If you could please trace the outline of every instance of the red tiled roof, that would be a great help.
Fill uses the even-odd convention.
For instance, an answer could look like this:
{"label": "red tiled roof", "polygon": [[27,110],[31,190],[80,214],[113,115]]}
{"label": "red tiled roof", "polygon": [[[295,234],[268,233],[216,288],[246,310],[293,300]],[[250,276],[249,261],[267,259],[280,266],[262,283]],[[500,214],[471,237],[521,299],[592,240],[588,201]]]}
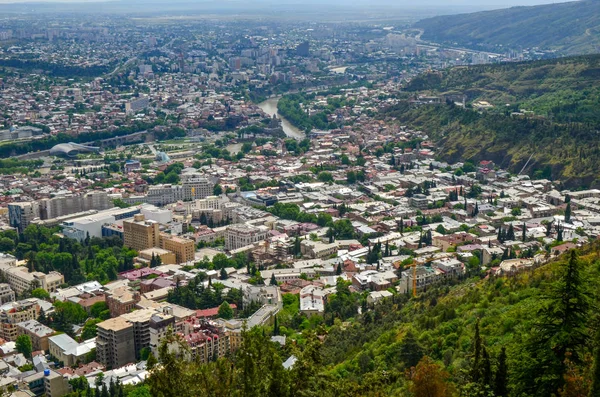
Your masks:
{"label": "red tiled roof", "polygon": [[[218,313],[219,307],[213,307],[215,308],[211,308],[202,310],[197,310],[196,313],[196,317],[200,318],[209,317],[214,317],[218,315]],[[230,304],[231,309],[236,309],[238,305],[234,304]]]}

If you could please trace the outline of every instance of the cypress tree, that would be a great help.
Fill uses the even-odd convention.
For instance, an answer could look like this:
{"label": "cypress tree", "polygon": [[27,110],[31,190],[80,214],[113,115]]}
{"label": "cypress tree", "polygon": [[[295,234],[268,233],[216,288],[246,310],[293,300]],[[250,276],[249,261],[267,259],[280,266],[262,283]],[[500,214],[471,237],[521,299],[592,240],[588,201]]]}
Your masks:
{"label": "cypress tree", "polygon": [[481,370],[480,363],[481,365],[482,347],[482,342],[480,334],[479,319],[478,319],[475,325],[474,342],[474,348],[472,361],[471,374],[471,379],[474,383],[478,383],[481,378]]}
{"label": "cypress tree", "polygon": [[526,225],[527,224],[523,223],[522,232],[522,241],[525,242],[526,242],[527,239],[526,234]]}
{"label": "cypress tree", "polygon": [[278,320],[278,316],[276,315],[275,314],[274,321],[273,335],[279,335],[280,331],[279,323]]}
{"label": "cypress tree", "polygon": [[491,364],[490,357],[485,347],[482,347],[482,384],[486,387],[492,388],[492,381],[493,383]]}
{"label": "cypress tree", "polygon": [[581,264],[574,249],[568,253],[568,260],[562,264],[561,275],[560,279],[553,283],[542,308],[539,312],[538,320],[532,329],[532,339],[528,346],[529,353],[535,360],[525,375],[527,380],[525,393],[539,395],[549,395],[556,394],[559,388],[563,387],[567,356],[576,365],[582,364],[581,349],[589,339],[588,328],[590,309],[590,294],[585,283],[586,280],[581,273]]}
{"label": "cypress tree", "polygon": [[508,390],[507,386],[508,382],[508,373],[506,351],[505,347],[502,347],[501,351],[498,357],[498,362],[494,380],[494,396],[499,397],[508,397]]}
{"label": "cypress tree", "polygon": [[506,237],[506,239],[510,241],[514,241],[515,239],[515,237],[514,228],[512,224],[510,225],[509,226],[508,231]]}
{"label": "cypress tree", "polygon": [[565,214],[565,222],[570,223],[571,217],[571,204],[572,203],[568,202],[566,207]]}

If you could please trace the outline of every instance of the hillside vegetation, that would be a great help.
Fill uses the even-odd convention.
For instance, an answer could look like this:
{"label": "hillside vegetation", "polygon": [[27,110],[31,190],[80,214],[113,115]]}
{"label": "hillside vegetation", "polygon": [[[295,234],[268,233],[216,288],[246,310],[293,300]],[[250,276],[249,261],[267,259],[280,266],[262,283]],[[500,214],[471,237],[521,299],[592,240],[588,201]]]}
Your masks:
{"label": "hillside vegetation", "polygon": [[563,55],[596,53],[600,47],[600,2],[593,0],[584,0],[565,3],[551,4],[528,7],[519,7],[466,14],[434,17],[420,21],[414,26],[425,30],[422,39],[435,42],[503,52],[508,48],[531,48],[536,47],[549,50],[554,50]]}
{"label": "hillside vegetation", "polygon": [[494,105],[499,112],[508,112],[523,109],[533,111],[535,115],[550,116],[555,122],[582,122],[596,125],[600,123],[600,55],[590,55],[529,62],[458,67],[422,74],[413,79],[406,85],[405,90],[413,92],[426,90],[438,94],[465,94],[468,101],[487,101]]}
{"label": "hillside vegetation", "polygon": [[[413,107],[407,101],[385,109],[380,116],[384,118],[394,118],[404,124],[423,129],[439,142],[438,154],[442,160],[452,161],[492,159],[499,165],[516,173],[520,172],[530,157],[531,159],[524,172],[538,178],[542,177],[563,181],[567,187],[600,187],[600,173],[597,165],[600,160],[600,147],[598,137],[600,120],[600,55],[591,55],[540,61],[454,68],[422,74],[407,83],[405,90],[416,96],[423,94],[467,96],[467,108],[463,109],[451,103]],[[479,101],[487,101],[495,107],[479,111],[470,106]],[[521,110],[533,111],[526,116],[512,115]]]}
{"label": "hillside vegetation", "polygon": [[502,114],[483,113],[449,104],[430,105],[414,108],[405,102],[388,108],[382,113],[382,117],[389,118],[393,117],[401,123],[422,129],[438,141],[438,155],[440,159],[452,162],[468,160],[476,161],[490,159],[503,168],[519,173],[532,156],[523,172],[537,179],[543,178],[559,180],[567,187],[575,188],[600,186],[600,171],[597,164],[600,159],[600,143],[596,129],[580,123],[560,124],[541,119],[513,117]]}

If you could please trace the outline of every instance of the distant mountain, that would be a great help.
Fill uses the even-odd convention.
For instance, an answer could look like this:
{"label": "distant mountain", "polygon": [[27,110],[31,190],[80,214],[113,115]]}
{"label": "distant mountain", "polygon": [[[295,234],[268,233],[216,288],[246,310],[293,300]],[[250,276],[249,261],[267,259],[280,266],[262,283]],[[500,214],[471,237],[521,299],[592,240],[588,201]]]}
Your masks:
{"label": "distant mountain", "polygon": [[[516,173],[523,171],[533,176],[558,179],[570,187],[592,186],[600,188],[600,107],[600,54],[539,61],[453,68],[437,72],[428,72],[413,79],[405,88],[411,96],[437,95],[460,100],[466,96],[467,104],[466,110],[449,101],[443,104],[415,106],[407,101],[385,110],[382,115],[385,119],[392,117],[404,124],[423,129],[439,142],[439,158],[450,161],[492,159],[495,163]],[[533,112],[518,112],[524,110]]]}
{"label": "distant mountain", "polygon": [[505,48],[529,48],[536,47],[553,50],[563,55],[596,53],[600,52],[600,0],[585,0],[573,2],[514,8],[465,14],[434,17],[419,21],[415,26],[424,30],[423,39],[439,43],[454,44],[470,48],[493,50]]}

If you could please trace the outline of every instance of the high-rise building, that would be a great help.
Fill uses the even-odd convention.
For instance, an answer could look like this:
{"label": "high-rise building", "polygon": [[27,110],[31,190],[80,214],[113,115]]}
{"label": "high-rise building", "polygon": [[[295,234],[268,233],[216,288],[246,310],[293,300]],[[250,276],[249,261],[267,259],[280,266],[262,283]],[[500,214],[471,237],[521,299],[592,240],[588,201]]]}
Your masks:
{"label": "high-rise building", "polygon": [[170,251],[174,253],[176,258],[176,263],[179,264],[194,261],[195,257],[195,241],[190,239],[173,236],[166,233],[161,233],[160,239],[161,241],[161,248]]}
{"label": "high-rise building", "polygon": [[125,220],[123,223],[123,227],[124,245],[137,251],[141,251],[147,249],[160,246],[159,224],[155,221],[147,221],[143,214],[136,214],[133,220]]}
{"label": "high-rise building", "polygon": [[85,211],[92,210],[105,210],[113,207],[113,203],[105,192],[90,192],[82,195],[62,195],[48,199],[44,199],[39,201],[41,219],[50,219]]}
{"label": "high-rise building", "polygon": [[214,185],[205,177],[199,174],[190,174],[182,176],[183,194],[184,200],[202,199],[209,196],[213,195],[213,189]]}
{"label": "high-rise building", "polygon": [[112,201],[105,192],[91,192],[84,194],[72,194],[62,195],[37,201],[28,202],[12,203],[8,205],[9,217],[9,224],[18,229],[20,233],[36,218],[44,220],[56,218],[68,215],[91,210],[105,210],[114,207]]}
{"label": "high-rise building", "polygon": [[40,210],[38,202],[16,202],[8,204],[9,222],[10,226],[17,228],[19,232],[23,232],[26,227],[35,219],[40,217]]}
{"label": "high-rise building", "polygon": [[308,41],[305,41],[297,46],[296,49],[296,53],[298,56],[307,57],[310,55],[310,45]]}
{"label": "high-rise building", "polygon": [[110,368],[118,368],[130,363],[134,363],[136,360],[135,350],[134,329],[133,324],[122,317],[115,317],[97,324],[96,350],[98,361]]}

